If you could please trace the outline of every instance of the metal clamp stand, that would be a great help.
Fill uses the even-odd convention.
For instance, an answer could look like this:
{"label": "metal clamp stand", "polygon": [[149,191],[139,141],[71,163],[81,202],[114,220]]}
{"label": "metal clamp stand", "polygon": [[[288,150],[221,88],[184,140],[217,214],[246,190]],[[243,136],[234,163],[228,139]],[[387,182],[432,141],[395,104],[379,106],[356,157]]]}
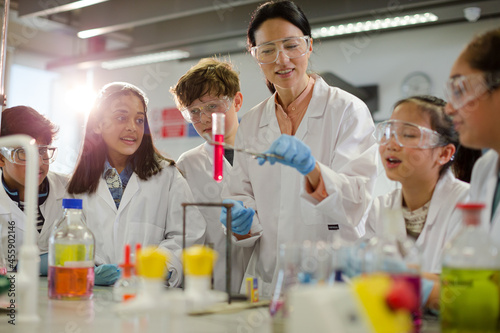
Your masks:
{"label": "metal clamp stand", "polygon": [[[184,252],[186,245],[186,208],[189,206],[216,207],[225,207],[227,210],[226,221],[227,219],[226,242],[226,292],[228,295],[228,304],[231,304],[232,299],[231,290],[231,277],[232,265],[231,261],[232,237],[232,227],[231,223],[232,219],[231,214],[231,209],[233,206],[233,204],[218,203],[182,203],[183,209],[183,225],[182,248]],[[183,277],[185,275],[184,263],[183,265]]]}

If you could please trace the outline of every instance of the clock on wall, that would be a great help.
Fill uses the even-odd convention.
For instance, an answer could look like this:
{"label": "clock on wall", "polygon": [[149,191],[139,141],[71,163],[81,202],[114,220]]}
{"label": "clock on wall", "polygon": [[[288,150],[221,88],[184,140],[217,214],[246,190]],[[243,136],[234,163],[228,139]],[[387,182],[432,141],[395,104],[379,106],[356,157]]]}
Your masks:
{"label": "clock on wall", "polygon": [[424,72],[417,71],[411,73],[406,76],[402,82],[401,87],[401,92],[404,97],[408,97],[416,95],[429,95],[432,91],[432,82],[430,77]]}

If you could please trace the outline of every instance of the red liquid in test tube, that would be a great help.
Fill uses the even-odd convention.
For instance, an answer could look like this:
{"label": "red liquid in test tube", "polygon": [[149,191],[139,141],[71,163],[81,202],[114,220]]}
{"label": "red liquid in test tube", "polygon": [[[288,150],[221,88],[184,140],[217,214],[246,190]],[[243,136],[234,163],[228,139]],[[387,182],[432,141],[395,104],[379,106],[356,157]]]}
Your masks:
{"label": "red liquid in test tube", "polygon": [[[212,136],[214,141],[218,143],[224,143],[224,136],[225,114],[221,113],[212,113]],[[222,145],[214,145],[214,172],[213,177],[217,182],[221,182],[223,178],[224,154],[224,149]]]}

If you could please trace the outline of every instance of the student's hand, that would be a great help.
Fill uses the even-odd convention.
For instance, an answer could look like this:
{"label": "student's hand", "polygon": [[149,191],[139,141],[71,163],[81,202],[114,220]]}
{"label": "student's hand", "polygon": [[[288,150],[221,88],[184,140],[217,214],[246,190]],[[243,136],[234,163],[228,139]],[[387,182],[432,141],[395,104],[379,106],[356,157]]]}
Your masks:
{"label": "student's hand", "polygon": [[[252,223],[255,212],[252,208],[245,208],[242,201],[238,201],[229,199],[226,199],[222,202],[228,204],[232,203],[234,205],[231,209],[231,216],[232,220],[231,224],[232,228],[232,232],[240,235],[244,235],[248,234],[251,228]],[[226,221],[227,207],[222,207],[220,218],[222,224],[227,227],[227,219]]]}
{"label": "student's hand", "polygon": [[39,272],[40,276],[47,276],[48,272],[48,253],[45,253],[40,255],[40,270]]}
{"label": "student's hand", "polygon": [[97,285],[106,286],[114,284],[120,276],[120,271],[117,265],[113,264],[105,264],[98,266],[96,266],[94,270],[95,276],[94,284]]}
{"label": "student's hand", "polygon": [[[296,137],[284,134],[272,143],[270,148],[266,151],[264,153],[274,154],[283,157],[283,159],[279,159],[271,157],[267,159],[272,166],[276,162],[293,167],[299,171],[303,175],[309,174],[315,167],[316,162],[314,157],[311,154],[310,148]],[[266,160],[262,158],[257,158],[260,165],[264,164]]]}

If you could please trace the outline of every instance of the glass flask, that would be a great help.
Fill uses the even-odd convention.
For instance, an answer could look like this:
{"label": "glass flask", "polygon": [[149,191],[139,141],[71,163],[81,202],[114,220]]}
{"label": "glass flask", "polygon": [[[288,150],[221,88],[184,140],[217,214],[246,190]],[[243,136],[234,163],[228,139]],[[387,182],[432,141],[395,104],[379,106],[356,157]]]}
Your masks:
{"label": "glass flask", "polygon": [[49,253],[48,288],[49,298],[62,300],[69,299],[78,300],[89,299],[93,296],[94,274],[94,258],[95,240],[92,233],[83,222],[82,217],[82,199],[63,199],[64,216],[57,224],[52,231],[49,240]]}
{"label": "glass flask", "polygon": [[443,253],[440,300],[441,332],[445,333],[454,332],[465,332],[469,333],[482,332],[500,332],[499,312],[500,302],[499,282],[500,278],[500,262],[499,249],[492,242],[486,228],[481,228],[481,214],[485,204],[475,203],[458,204],[457,208],[461,209],[463,218],[463,226],[459,233],[446,245]]}
{"label": "glass flask", "polygon": [[[366,271],[383,272],[389,274],[396,284],[405,286],[409,288],[411,302],[408,298],[404,303],[411,305],[408,309],[411,313],[413,321],[414,332],[419,332],[422,324],[422,310],[420,306],[421,301],[421,276],[420,271],[421,261],[421,257],[420,253],[411,239],[407,238],[398,237],[397,232],[399,227],[398,224],[402,222],[398,215],[398,210],[387,209],[385,213],[384,228],[384,232],[378,236],[368,244],[365,254],[365,259],[372,259],[372,263],[365,263],[365,267]],[[370,251],[373,251],[370,256]]]}
{"label": "glass flask", "polygon": [[130,245],[126,243],[125,247],[125,251],[124,262],[120,266],[122,269],[122,273],[120,277],[116,282],[113,287],[113,297],[115,301],[120,302],[129,300],[135,297],[137,293],[139,286],[140,282],[139,278],[135,274],[135,265],[131,263]]}

